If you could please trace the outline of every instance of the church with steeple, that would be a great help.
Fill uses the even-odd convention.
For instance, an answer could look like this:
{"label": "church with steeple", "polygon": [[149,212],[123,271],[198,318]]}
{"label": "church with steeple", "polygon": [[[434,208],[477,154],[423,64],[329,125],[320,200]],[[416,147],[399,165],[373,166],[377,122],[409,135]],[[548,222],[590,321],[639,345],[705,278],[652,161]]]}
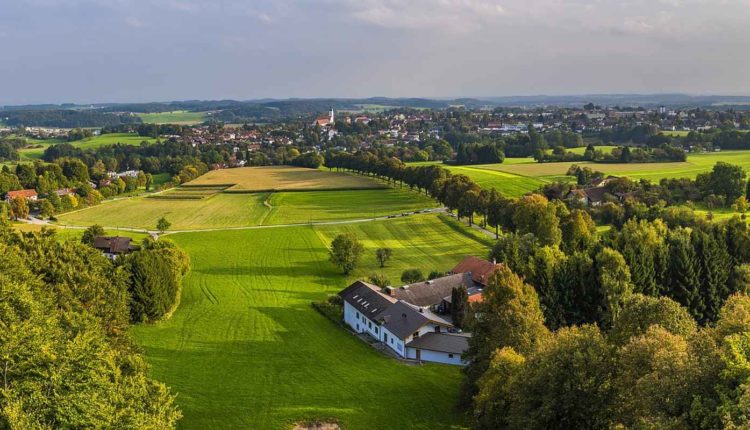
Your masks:
{"label": "church with steeple", "polygon": [[314,126],[319,125],[322,127],[331,126],[335,125],[334,124],[334,111],[332,107],[331,107],[329,112],[328,115],[323,115],[318,117],[312,125]]}

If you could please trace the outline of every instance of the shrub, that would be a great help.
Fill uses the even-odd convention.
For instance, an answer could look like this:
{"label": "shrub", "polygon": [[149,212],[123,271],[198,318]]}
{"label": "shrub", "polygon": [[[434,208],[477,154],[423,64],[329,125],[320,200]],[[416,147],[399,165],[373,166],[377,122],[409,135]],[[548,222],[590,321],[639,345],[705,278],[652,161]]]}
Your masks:
{"label": "shrub", "polygon": [[425,279],[420,269],[412,268],[412,269],[408,269],[403,272],[401,276],[401,281],[407,284],[423,281]]}

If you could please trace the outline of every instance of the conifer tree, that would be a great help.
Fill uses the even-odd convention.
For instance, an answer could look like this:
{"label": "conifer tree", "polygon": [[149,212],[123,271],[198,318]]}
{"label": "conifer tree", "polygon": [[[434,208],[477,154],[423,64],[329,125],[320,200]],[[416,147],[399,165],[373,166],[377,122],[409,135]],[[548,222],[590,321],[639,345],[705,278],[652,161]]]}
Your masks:
{"label": "conifer tree", "polygon": [[683,229],[677,229],[672,232],[669,239],[669,280],[668,295],[690,310],[691,315],[698,320],[702,320],[704,309],[700,294],[700,265],[688,232]]}
{"label": "conifer tree", "polygon": [[729,294],[727,283],[731,269],[731,259],[727,251],[725,243],[721,241],[712,233],[695,230],[693,236],[697,257],[700,262],[701,290],[701,299],[705,308],[703,321],[715,321],[722,304]]}

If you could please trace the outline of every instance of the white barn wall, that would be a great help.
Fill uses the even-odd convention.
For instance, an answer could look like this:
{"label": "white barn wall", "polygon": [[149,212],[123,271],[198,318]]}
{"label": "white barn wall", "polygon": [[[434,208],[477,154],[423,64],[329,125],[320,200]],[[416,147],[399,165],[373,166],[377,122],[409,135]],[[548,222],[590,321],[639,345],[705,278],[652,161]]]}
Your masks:
{"label": "white barn wall", "polygon": [[[461,360],[461,354],[453,354],[453,358],[449,357],[449,353],[421,349],[420,358],[423,361],[434,362],[455,365],[466,365],[466,363]],[[409,347],[407,353],[407,357],[411,359],[416,359],[416,349]]]}

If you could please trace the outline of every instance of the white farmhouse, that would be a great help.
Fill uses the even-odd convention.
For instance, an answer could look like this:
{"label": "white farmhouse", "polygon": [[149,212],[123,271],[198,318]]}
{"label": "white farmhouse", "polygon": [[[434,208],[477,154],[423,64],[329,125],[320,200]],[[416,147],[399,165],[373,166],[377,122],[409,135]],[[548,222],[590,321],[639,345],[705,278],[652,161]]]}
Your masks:
{"label": "white farmhouse", "polygon": [[402,358],[461,365],[465,364],[461,359],[461,355],[468,346],[468,334],[451,333],[454,329],[448,316],[439,315],[428,308],[415,305],[386,294],[377,286],[361,281],[357,281],[339,293],[344,303],[344,320],[356,333],[365,333],[387,346]]}
{"label": "white farmhouse", "polygon": [[358,280],[340,292],[344,305],[344,321],[354,332],[368,335],[385,345],[402,358],[458,365],[466,365],[461,355],[468,347],[469,334],[460,332],[453,326],[450,316],[452,289],[461,286],[466,287],[469,294],[469,302],[481,301],[481,293],[489,276],[499,265],[473,257],[467,257],[448,276],[395,288],[391,287],[383,288]]}

